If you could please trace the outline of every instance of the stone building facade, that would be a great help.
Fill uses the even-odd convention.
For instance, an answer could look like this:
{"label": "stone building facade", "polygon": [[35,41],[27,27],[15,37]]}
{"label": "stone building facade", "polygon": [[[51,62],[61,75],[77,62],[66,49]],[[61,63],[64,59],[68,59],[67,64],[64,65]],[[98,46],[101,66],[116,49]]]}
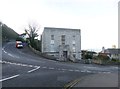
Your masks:
{"label": "stone building facade", "polygon": [[71,60],[73,61],[80,60],[81,58],[81,33],[80,29],[75,29],[61,28],[45,27],[43,32],[42,35],[42,53],[45,53],[49,55],[55,56],[58,60],[63,61]]}

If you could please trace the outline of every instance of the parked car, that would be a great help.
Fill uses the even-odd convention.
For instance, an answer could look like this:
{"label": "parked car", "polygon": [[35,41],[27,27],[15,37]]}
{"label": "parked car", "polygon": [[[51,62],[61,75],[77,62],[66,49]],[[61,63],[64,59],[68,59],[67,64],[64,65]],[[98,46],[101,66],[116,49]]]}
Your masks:
{"label": "parked car", "polygon": [[20,41],[16,41],[16,48],[23,48],[23,43]]}

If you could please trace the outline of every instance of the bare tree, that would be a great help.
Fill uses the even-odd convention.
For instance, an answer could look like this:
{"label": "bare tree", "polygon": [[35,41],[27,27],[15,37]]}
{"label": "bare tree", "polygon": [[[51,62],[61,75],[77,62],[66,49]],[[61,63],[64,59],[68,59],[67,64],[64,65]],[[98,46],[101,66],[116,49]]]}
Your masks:
{"label": "bare tree", "polygon": [[38,33],[37,33],[39,29],[39,26],[36,24],[29,24],[27,30],[25,27],[25,31],[27,35],[28,34],[31,46],[33,47],[34,43],[35,36],[36,37],[38,37]]}

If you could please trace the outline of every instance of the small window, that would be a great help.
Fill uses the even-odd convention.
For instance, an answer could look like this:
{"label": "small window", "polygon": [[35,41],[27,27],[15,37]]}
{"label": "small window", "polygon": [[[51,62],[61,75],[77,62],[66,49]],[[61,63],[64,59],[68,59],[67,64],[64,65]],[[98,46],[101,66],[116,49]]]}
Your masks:
{"label": "small window", "polygon": [[61,37],[61,41],[65,41],[65,35],[62,35]]}
{"label": "small window", "polygon": [[74,46],[73,48],[73,52],[77,51],[76,50]]}
{"label": "small window", "polygon": [[61,41],[62,45],[65,45],[65,35],[62,35],[61,37]]}
{"label": "small window", "polygon": [[73,40],[75,40],[75,35],[73,35]]}
{"label": "small window", "polygon": [[54,35],[51,35],[51,40],[54,40]]}
{"label": "small window", "polygon": [[73,47],[75,47],[75,44],[73,44]]}
{"label": "small window", "polygon": [[50,44],[54,44],[54,39],[53,41],[52,39]]}
{"label": "small window", "polygon": [[74,41],[73,39],[72,44],[75,45],[75,40]]}

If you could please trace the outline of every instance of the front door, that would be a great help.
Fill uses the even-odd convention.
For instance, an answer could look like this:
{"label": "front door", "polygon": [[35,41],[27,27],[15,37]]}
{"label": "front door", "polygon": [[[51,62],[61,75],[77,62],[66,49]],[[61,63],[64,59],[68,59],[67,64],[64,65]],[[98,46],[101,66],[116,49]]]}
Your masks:
{"label": "front door", "polygon": [[66,58],[67,58],[67,51],[63,51],[63,57]]}

